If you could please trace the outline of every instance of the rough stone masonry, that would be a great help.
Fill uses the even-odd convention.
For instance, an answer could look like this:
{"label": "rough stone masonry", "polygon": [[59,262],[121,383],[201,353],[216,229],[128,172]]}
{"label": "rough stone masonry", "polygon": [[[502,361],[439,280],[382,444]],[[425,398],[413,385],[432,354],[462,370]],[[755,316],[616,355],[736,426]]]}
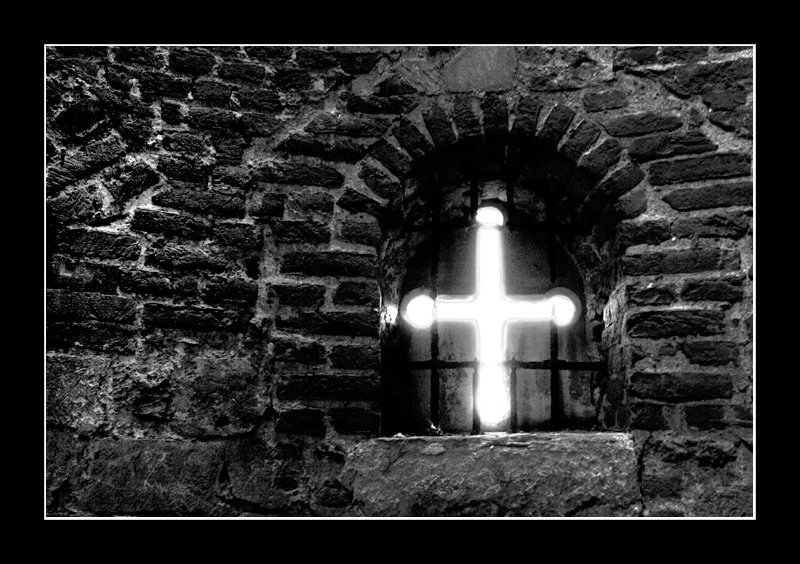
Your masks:
{"label": "rough stone masonry", "polygon": [[[219,45],[215,46],[46,46],[46,514],[50,516],[529,516],[753,516],[753,46],[569,46],[467,47]],[[431,174],[454,184],[470,175],[508,179],[528,169],[545,178],[586,234],[574,249],[587,287],[587,323],[608,364],[609,377],[597,398],[597,424],[594,432],[521,435],[381,438],[381,337],[403,267],[399,226],[428,200],[419,188]]]}

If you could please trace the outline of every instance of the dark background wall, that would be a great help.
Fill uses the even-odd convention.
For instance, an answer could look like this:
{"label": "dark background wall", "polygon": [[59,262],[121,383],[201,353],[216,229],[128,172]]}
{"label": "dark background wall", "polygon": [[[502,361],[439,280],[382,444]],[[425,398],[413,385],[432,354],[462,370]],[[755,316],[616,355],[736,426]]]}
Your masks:
{"label": "dark background wall", "polygon": [[752,242],[753,48],[748,46],[536,47],[334,47],[275,46],[157,47],[52,46],[46,48],[46,318],[47,512],[51,515],[359,515],[344,467],[352,448],[380,433],[380,347],[382,306],[397,304],[403,253],[395,251],[398,218],[410,216],[432,154],[441,173],[450,147],[460,156],[478,154],[487,172],[507,171],[516,155],[545,147],[555,164],[547,171],[549,185],[563,188],[567,205],[581,220],[586,235],[571,248],[587,282],[587,322],[610,366],[597,425],[634,434],[643,516],[735,516],[752,514]]}

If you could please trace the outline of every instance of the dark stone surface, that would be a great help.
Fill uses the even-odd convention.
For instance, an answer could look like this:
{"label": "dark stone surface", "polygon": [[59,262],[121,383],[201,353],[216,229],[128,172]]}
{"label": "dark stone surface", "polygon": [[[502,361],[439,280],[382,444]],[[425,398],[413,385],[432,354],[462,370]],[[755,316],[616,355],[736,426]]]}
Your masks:
{"label": "dark stone surface", "polygon": [[[151,201],[156,205],[217,216],[243,218],[245,209],[245,198],[243,193],[237,190],[214,189],[210,190],[199,190],[179,188],[173,188],[154,195]],[[282,206],[279,211],[282,215]]]}
{"label": "dark stone surface", "polygon": [[566,140],[560,148],[560,152],[573,162],[577,163],[583,153],[588,150],[601,133],[600,129],[597,125],[590,121],[584,120],[569,134]]}
{"label": "dark stone surface", "polygon": [[752,206],[754,197],[752,182],[733,182],[735,183],[716,184],[694,188],[678,188],[666,194],[662,199],[676,210],[683,211],[740,205],[745,206]]}
{"label": "dark stone surface", "polygon": [[160,156],[158,164],[158,171],[162,173],[169,178],[189,182],[206,182],[210,170],[210,166],[202,161],[200,157],[195,155],[181,154],[166,154]]}
{"label": "dark stone surface", "polygon": [[390,198],[399,193],[402,189],[399,183],[381,169],[367,162],[362,161],[361,167],[358,173],[360,179],[377,195],[383,198]]}
{"label": "dark stone surface", "polygon": [[723,237],[736,239],[745,235],[750,229],[752,210],[743,210],[741,211],[723,212],[694,217],[680,217],[673,222],[672,229],[673,234],[678,237],[697,237],[714,238]]}
{"label": "dark stone surface", "polygon": [[515,119],[512,128],[512,133],[519,136],[533,138],[536,132],[539,113],[541,109],[541,102],[539,98],[533,96],[529,96],[520,99],[515,112],[514,111]]}
{"label": "dark stone surface", "polygon": [[192,98],[205,105],[211,106],[228,107],[231,103],[231,95],[235,90],[234,86],[211,80],[197,80],[192,87]]}
{"label": "dark stone surface", "polygon": [[310,408],[298,408],[280,412],[277,417],[275,429],[277,433],[282,433],[299,435],[320,436],[324,436],[326,432],[326,428],[323,420],[325,413],[323,410]]}
{"label": "dark stone surface", "polygon": [[739,355],[739,350],[736,343],[724,341],[687,341],[683,346],[682,350],[689,361],[695,364],[717,366],[723,366],[732,361],[736,365]]}
{"label": "dark stone surface", "polygon": [[657,134],[636,139],[628,146],[628,154],[638,162],[646,162],[651,160],[675,156],[712,151],[716,150],[717,145],[699,131],[690,131],[686,133]]}
{"label": "dark stone surface", "polygon": [[145,256],[145,263],[163,268],[189,271],[198,270],[220,271],[225,269],[228,261],[209,251],[188,246],[168,244],[149,248]]}
{"label": "dark stone surface", "polygon": [[744,275],[738,275],[736,276],[728,276],[720,278],[700,279],[690,279],[686,280],[681,291],[681,298],[688,301],[726,301],[733,302],[741,300],[743,296],[743,287]]}
{"label": "dark stone surface", "polygon": [[335,203],[341,208],[354,213],[365,213],[377,217],[381,217],[383,209],[383,207],[380,203],[365,195],[351,188],[346,188]]}
{"label": "dark stone surface", "polygon": [[313,365],[324,364],[326,361],[326,351],[323,345],[314,341],[305,341],[289,338],[282,338],[273,340],[273,353],[276,360],[284,362],[294,362],[304,364]]}
{"label": "dark stone surface", "polygon": [[263,241],[262,227],[258,225],[254,225],[242,223],[217,223],[213,229],[213,238],[219,244],[236,248],[238,250],[257,250],[261,248]]}
{"label": "dark stone surface", "polygon": [[237,330],[241,325],[240,315],[235,311],[212,307],[190,306],[155,303],[145,303],[142,312],[142,323],[149,326],[170,328],[189,329],[201,331],[232,330]]}
{"label": "dark stone surface", "polygon": [[381,139],[374,144],[369,149],[371,155],[379,161],[390,171],[398,177],[402,178],[409,174],[412,170],[412,165],[410,157],[407,154],[384,139]]}
{"label": "dark stone surface", "polygon": [[205,221],[194,217],[150,209],[139,208],[135,211],[131,223],[132,230],[193,239],[201,239],[207,237],[210,232],[209,224]]}
{"label": "dark stone surface", "polygon": [[433,147],[431,143],[411,120],[404,116],[393,130],[393,135],[398,141],[401,147],[409,153],[413,158],[418,159],[423,157],[432,151]]}
{"label": "dark stone surface", "polygon": [[585,93],[583,99],[584,109],[588,112],[594,112],[622,108],[628,106],[627,97],[624,91],[613,89],[605,89]]}
{"label": "dark stone surface", "polygon": [[622,147],[616,139],[608,138],[584,155],[580,162],[581,167],[595,176],[601,177],[619,161],[622,151]]}
{"label": "dark stone surface", "polygon": [[621,260],[623,271],[627,274],[633,276],[699,272],[726,269],[737,269],[740,265],[739,253],[731,250],[710,247],[670,251],[655,251],[623,256]]}
{"label": "dark stone surface", "polygon": [[197,75],[209,73],[212,69],[215,61],[213,55],[205,49],[197,48],[190,48],[185,50],[172,48],[168,56],[169,66],[173,71]]}
{"label": "dark stone surface", "polygon": [[683,309],[677,310],[642,311],[628,314],[626,325],[629,337],[655,338],[660,338],[673,336],[706,335],[721,334],[724,330],[724,312],[719,310]]}
{"label": "dark stone surface", "polygon": [[679,128],[682,124],[681,120],[676,116],[661,114],[650,112],[643,112],[641,113],[628,115],[613,119],[604,122],[604,127],[610,135],[622,137],[644,135],[661,131],[671,131]]}
{"label": "dark stone surface", "polygon": [[325,288],[324,286],[312,284],[290,285],[282,284],[274,284],[269,288],[277,294],[280,305],[287,305],[305,307],[315,307],[320,306],[324,302]]}
{"label": "dark stone surface", "polygon": [[379,386],[377,376],[373,374],[318,374],[288,374],[281,377],[277,384],[277,394],[279,399],[286,400],[335,400],[358,401],[376,401],[379,395],[378,390]]}
{"label": "dark stone surface", "polygon": [[50,319],[63,321],[94,320],[122,323],[132,323],[135,317],[135,302],[128,298],[97,293],[77,292],[66,290],[46,290],[46,314]]}
{"label": "dark stone surface", "polygon": [[631,375],[629,392],[635,396],[668,402],[691,401],[731,397],[733,389],[732,378],[730,374],[724,374],[707,372],[680,372],[662,373],[636,372]]}
{"label": "dark stone surface", "polygon": [[281,267],[281,273],[301,273],[326,276],[375,276],[377,272],[377,261],[374,255],[330,251],[317,253],[295,252],[284,255]]}
{"label": "dark stone surface", "polygon": [[675,292],[672,286],[659,284],[640,282],[631,283],[626,286],[626,294],[629,301],[636,305],[650,306],[659,305],[669,305],[675,300]]}
{"label": "dark stone surface", "polygon": [[553,146],[557,145],[562,135],[569,125],[575,114],[574,110],[560,103],[553,107],[539,133],[538,140],[546,145]]}
{"label": "dark stone surface", "polygon": [[68,155],[59,163],[48,167],[46,185],[47,193],[51,195],[72,183],[87,177],[120,159],[126,152],[125,143],[116,135],[112,134],[103,139],[89,142],[80,152]]}
{"label": "dark stone surface", "polygon": [[379,293],[377,285],[373,283],[363,282],[345,281],[338,285],[333,295],[333,300],[335,304],[346,305],[362,305],[377,306],[379,302]]}
{"label": "dark stone surface", "polygon": [[341,140],[322,139],[303,134],[297,133],[291,135],[279,143],[276,150],[292,155],[306,155],[332,161],[356,162],[368,151],[368,144],[347,139]]}
{"label": "dark stone surface", "polygon": [[375,312],[301,311],[291,313],[280,313],[276,322],[276,327],[283,330],[296,331],[321,335],[336,335],[377,337],[378,327],[378,316]]}
{"label": "dark stone surface", "polygon": [[725,416],[724,407],[720,405],[692,405],[684,407],[687,425],[691,428],[701,429],[705,430],[712,429],[722,429],[728,426],[728,422],[724,421]]}
{"label": "dark stone surface", "polygon": [[257,82],[263,80],[266,74],[266,70],[264,66],[258,64],[242,62],[221,63],[217,73],[221,78]]}
{"label": "dark stone surface", "polygon": [[339,240],[356,243],[378,248],[382,240],[381,230],[376,220],[370,222],[346,220],[340,224],[338,231]]}
{"label": "dark stone surface", "polygon": [[256,300],[258,292],[258,287],[255,281],[245,279],[221,277],[213,277],[205,282],[204,296],[207,301],[214,302],[233,302],[252,305]]}
{"label": "dark stone surface", "polygon": [[356,408],[334,408],[329,411],[333,428],[338,432],[344,434],[377,435],[379,430],[380,422],[380,413],[371,410]]}
{"label": "dark stone surface", "polygon": [[310,244],[325,243],[329,241],[331,237],[330,228],[328,224],[314,221],[290,220],[280,220],[272,222],[272,229],[275,240],[281,243],[306,243]]}
{"label": "dark stone surface", "polygon": [[620,249],[642,244],[655,245],[670,239],[671,236],[669,223],[665,220],[660,220],[646,221],[638,223],[628,222],[621,222],[618,229],[617,241]]}
{"label": "dark stone surface", "polygon": [[257,171],[255,179],[265,182],[272,182],[282,184],[294,184],[308,186],[317,186],[333,188],[339,187],[344,183],[344,178],[338,170],[328,165],[310,163],[298,161],[276,161],[263,166]]}
{"label": "dark stone surface", "polygon": [[130,234],[88,229],[69,229],[60,235],[57,247],[59,251],[81,257],[86,256],[104,259],[136,260],[139,256],[141,247],[138,238]]}
{"label": "dark stone surface", "polygon": [[489,91],[508,90],[512,85],[513,74],[517,63],[516,51],[512,48],[499,46],[474,46],[463,48],[460,53],[444,66],[442,73],[445,89],[452,92]]}
{"label": "dark stone surface", "polygon": [[378,369],[380,361],[380,352],[378,348],[374,346],[352,345],[337,345],[332,348],[329,357],[331,361],[331,365],[335,368],[362,369]]}
{"label": "dark stone surface", "polygon": [[377,116],[354,116],[343,114],[334,115],[327,112],[317,112],[304,129],[307,133],[318,134],[331,134],[356,137],[377,137],[383,134],[392,122],[388,118]]}

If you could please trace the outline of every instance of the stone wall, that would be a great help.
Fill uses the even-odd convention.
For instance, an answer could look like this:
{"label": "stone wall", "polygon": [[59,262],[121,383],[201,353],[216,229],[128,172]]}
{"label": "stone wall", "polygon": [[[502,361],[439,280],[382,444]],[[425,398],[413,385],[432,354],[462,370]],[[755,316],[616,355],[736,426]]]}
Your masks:
{"label": "stone wall", "polygon": [[[745,46],[539,47],[246,47],[56,46],[46,48],[47,454],[46,512],[50,515],[363,516],[364,505],[353,492],[352,460],[381,430],[381,347],[404,267],[399,225],[415,214],[431,177],[455,181],[469,177],[502,178],[508,187],[535,179],[559,193],[586,233],[570,244],[587,286],[587,325],[609,365],[609,377],[599,395],[598,431],[627,431],[633,438],[638,462],[639,516],[752,516],[753,303],[753,48]],[[501,503],[488,503],[493,515],[516,514]]]}

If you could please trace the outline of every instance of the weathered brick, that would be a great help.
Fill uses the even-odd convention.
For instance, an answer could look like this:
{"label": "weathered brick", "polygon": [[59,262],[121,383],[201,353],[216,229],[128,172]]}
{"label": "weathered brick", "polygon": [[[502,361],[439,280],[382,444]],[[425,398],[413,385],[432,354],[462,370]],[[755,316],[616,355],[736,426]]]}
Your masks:
{"label": "weathered brick", "polygon": [[318,112],[304,129],[307,133],[320,134],[329,134],[358,137],[377,137],[382,135],[391,123],[390,119],[377,116],[362,117],[343,114],[334,115],[327,112]]}
{"label": "weathered brick", "polygon": [[227,217],[244,217],[245,200],[242,192],[235,190],[216,189],[210,190],[198,190],[178,188],[173,188],[154,195],[151,201],[156,205],[206,214]]}
{"label": "weathered brick", "polygon": [[412,170],[412,163],[411,159],[407,154],[384,139],[380,139],[371,146],[369,150],[370,154],[394,174],[401,178],[409,174]]}
{"label": "weathered brick", "polygon": [[595,176],[603,176],[620,158],[622,151],[622,147],[616,139],[611,138],[607,138],[600,144],[584,155],[580,162],[580,166]]}
{"label": "weathered brick", "polygon": [[725,269],[737,269],[740,264],[740,257],[738,252],[732,250],[711,247],[668,251],[658,251],[622,256],[622,267],[625,274],[634,276],[698,272]]}
{"label": "weathered brick", "polygon": [[660,75],[661,82],[672,92],[684,97],[722,89],[733,82],[751,80],[753,72],[753,58],[743,58],[727,61],[704,63],[693,63],[672,68]]}
{"label": "weathered brick", "polygon": [[56,126],[68,135],[79,135],[89,130],[94,127],[106,118],[106,116],[100,103],[94,100],[89,99],[85,99],[68,106],[54,119]]}
{"label": "weathered brick", "polygon": [[156,67],[162,65],[162,57],[156,48],[143,46],[120,46],[112,48],[116,62],[125,63],[130,63],[141,64],[147,66]]}
{"label": "weathered brick", "polygon": [[658,57],[659,62],[666,63],[681,62],[698,59],[704,57],[708,54],[709,46],[662,46]]}
{"label": "weathered brick", "polygon": [[380,245],[382,238],[381,231],[377,221],[368,222],[346,220],[339,225],[338,236],[339,240],[376,247]]}
{"label": "weathered brick", "polygon": [[175,293],[173,286],[172,281],[162,273],[142,270],[136,270],[126,271],[122,274],[119,283],[120,290],[137,294],[171,296]]}
{"label": "weathered brick", "polygon": [[739,351],[736,343],[723,341],[688,341],[683,344],[683,352],[690,362],[702,365],[723,366],[731,362],[738,364]]}
{"label": "weathered brick", "polygon": [[186,119],[187,124],[194,128],[205,130],[218,130],[227,132],[238,129],[240,124],[239,118],[235,112],[231,110],[215,108],[195,107],[190,107]]}
{"label": "weathered brick", "polygon": [[131,223],[131,230],[140,231],[187,238],[192,239],[201,239],[207,236],[209,232],[209,227],[206,221],[188,216],[151,209],[140,208],[135,211]]}
{"label": "weathered brick", "polygon": [[635,223],[628,221],[621,222],[618,227],[617,240],[620,249],[642,244],[657,245],[664,241],[669,240],[671,236],[669,223],[666,220],[660,219],[658,220],[647,221]]}
{"label": "weathered brick", "polygon": [[276,91],[260,88],[254,89],[241,89],[238,93],[238,97],[243,108],[261,111],[280,112],[283,106],[280,96]]}
{"label": "weathered brick", "polygon": [[270,83],[274,86],[283,91],[290,90],[302,91],[310,88],[313,77],[308,70],[291,66],[282,66],[280,67],[275,67],[275,71],[269,78]]}
{"label": "weathered brick", "polygon": [[678,188],[665,195],[662,199],[676,210],[682,211],[742,205],[753,206],[753,187],[752,182],[734,182],[736,183],[717,184],[692,188]]}
{"label": "weathered brick", "polygon": [[368,161],[363,161],[358,173],[359,177],[367,186],[371,190],[377,195],[383,198],[389,198],[401,192],[402,189],[399,183],[381,169],[369,163]]}
{"label": "weathered brick", "polygon": [[377,313],[371,312],[323,312],[303,310],[291,313],[280,314],[275,324],[279,329],[296,330],[316,334],[377,337],[378,323]]}
{"label": "weathered brick", "polygon": [[615,89],[606,89],[596,91],[588,92],[584,95],[583,100],[584,107],[587,112],[595,112],[626,107],[628,104],[626,95],[624,91]]}
{"label": "weathered brick", "polygon": [[206,250],[182,245],[165,245],[151,247],[146,254],[145,260],[146,264],[168,269],[185,270],[207,270],[215,272],[225,270],[228,261]]}
{"label": "weathered brick", "polygon": [[688,309],[664,310],[632,312],[627,317],[627,329],[629,337],[658,338],[677,336],[700,335],[712,335],[722,333],[724,329],[724,312],[720,310]]}
{"label": "weathered brick", "polygon": [[377,274],[377,261],[374,255],[331,251],[317,253],[299,252],[289,253],[282,258],[281,273],[300,273],[319,276],[364,276],[371,277]]}
{"label": "weathered brick", "polygon": [[365,213],[377,217],[381,217],[383,209],[383,207],[380,203],[365,195],[351,188],[347,188],[335,203],[343,209],[355,213]]}
{"label": "weathered brick", "polygon": [[362,375],[340,374],[293,374],[284,376],[278,381],[277,388],[278,398],[282,400],[324,400],[355,401],[373,401],[378,399],[378,379],[374,374]]}
{"label": "weathered brick", "polygon": [[457,94],[454,101],[453,117],[458,136],[462,140],[469,137],[480,137],[482,134],[482,130],[479,116],[477,112],[477,105],[478,99],[470,95],[462,94]]}
{"label": "weathered brick", "polygon": [[366,143],[348,139],[326,139],[300,133],[290,135],[279,143],[275,150],[294,155],[304,155],[318,157],[324,160],[352,162],[356,162],[366,154],[368,147]]}
{"label": "weathered brick", "polygon": [[743,275],[737,275],[720,278],[704,279],[687,279],[684,284],[680,294],[681,298],[688,301],[722,301],[735,302],[741,300],[743,296]]}
{"label": "weathered brick", "polygon": [[590,121],[584,120],[569,134],[559,150],[560,152],[574,163],[577,163],[584,152],[588,150],[599,136],[601,131],[597,125]]}
{"label": "weathered brick", "polygon": [[382,55],[378,52],[342,51],[328,48],[306,47],[298,47],[295,51],[295,61],[301,66],[314,69],[327,70],[338,66],[345,72],[349,74],[367,73]]}
{"label": "weathered brick", "polygon": [[673,470],[668,473],[655,475],[649,474],[642,475],[641,485],[642,493],[645,498],[680,498],[683,491],[683,480],[682,473]]}
{"label": "weathered brick", "polygon": [[165,154],[160,156],[158,164],[158,170],[169,178],[189,182],[203,182],[207,181],[211,166],[203,162],[201,158],[195,155],[183,154]]}
{"label": "weathered brick", "polygon": [[212,141],[215,151],[215,160],[217,165],[238,165],[242,163],[242,158],[246,149],[249,147],[249,142],[241,135],[237,133],[231,134],[215,134]]}
{"label": "weathered brick", "polygon": [[158,173],[149,166],[143,163],[138,163],[123,168],[120,172],[117,178],[117,182],[109,183],[106,187],[116,201],[123,202],[140,194],[149,188],[157,184],[160,180]]}
{"label": "weathered brick", "polygon": [[655,162],[650,167],[650,183],[656,185],[660,185],[699,180],[749,175],[751,171],[750,158],[747,154],[726,153],[701,157],[697,157],[665,162]]}
{"label": "weathered brick", "polygon": [[430,153],[433,149],[431,142],[423,134],[420,130],[408,117],[404,116],[393,130],[393,135],[398,141],[401,147],[409,153],[414,159],[419,159]]}
{"label": "weathered brick", "polygon": [[641,401],[633,401],[631,404],[631,422],[630,424],[632,428],[652,431],[669,428],[663,413],[664,409],[663,405]]}
{"label": "weathered brick", "polygon": [[752,211],[748,210],[743,211],[723,212],[697,217],[679,217],[673,222],[672,229],[673,234],[678,237],[713,237],[740,238],[749,231]]}
{"label": "weathered brick", "polygon": [[363,282],[347,281],[339,284],[333,295],[333,301],[335,304],[348,305],[360,305],[377,306],[379,302],[380,297],[377,284],[370,282]]}
{"label": "weathered brick", "polygon": [[442,147],[454,144],[457,138],[452,122],[444,109],[437,104],[431,104],[423,113],[423,118],[426,127],[434,143],[438,147]]}
{"label": "weathered brick", "polygon": [[658,46],[637,46],[633,47],[617,48],[615,49],[613,66],[614,70],[635,66],[653,64],[657,62]]}
{"label": "weathered brick", "polygon": [[133,323],[135,316],[135,302],[128,298],[97,293],[74,292],[67,290],[46,290],[47,302],[46,313],[51,320],[68,321],[95,320],[119,323]]}
{"label": "weathered brick", "polygon": [[81,151],[65,157],[62,163],[56,164],[48,167],[46,185],[47,193],[52,194],[72,183],[87,177],[120,159],[126,153],[126,146],[118,135],[112,134],[102,139],[89,142]]}
{"label": "weathered brick", "polygon": [[333,428],[338,432],[344,434],[370,434],[377,435],[379,431],[380,421],[380,414],[374,411],[357,408],[334,408],[329,411]]}
{"label": "weathered brick", "polygon": [[481,108],[483,112],[483,126],[485,135],[505,135],[508,131],[508,108],[506,100],[498,94],[492,93],[487,93],[481,101]]}
{"label": "weathered brick", "polygon": [[266,76],[266,70],[264,66],[256,63],[238,62],[225,62],[221,64],[218,70],[218,74],[221,78],[259,82]]}
{"label": "weathered brick", "polygon": [[77,261],[63,255],[54,255],[49,267],[46,287],[51,288],[63,288],[75,291],[96,292],[111,294],[116,294],[117,285],[121,282],[123,271],[119,266],[103,264],[88,260],[81,260]]}
{"label": "weathered brick", "polygon": [[289,161],[273,161],[262,167],[256,172],[255,179],[266,182],[335,188],[339,187],[344,183],[344,178],[338,170],[328,165],[312,163]]}
{"label": "weathered brick", "polygon": [[335,368],[370,369],[378,369],[380,362],[380,352],[379,348],[374,346],[354,345],[337,345],[332,348],[329,357],[331,361],[331,365]]}
{"label": "weathered brick", "polygon": [[47,323],[46,344],[47,350],[70,350],[74,348],[117,352],[131,355],[135,347],[137,330],[135,326],[95,321],[75,322],[51,322]]}
{"label": "weathered brick", "polygon": [[747,92],[742,88],[737,86],[720,90],[716,90],[704,93],[702,97],[705,104],[715,111],[724,110],[733,110],[747,102]]}
{"label": "weathered brick", "polygon": [[319,409],[305,408],[297,408],[279,412],[277,417],[275,430],[279,433],[315,436],[324,436],[326,431],[324,420],[325,411]]}
{"label": "weathered brick", "polygon": [[256,112],[250,112],[246,111],[241,113],[241,128],[244,133],[253,136],[269,136],[276,132],[281,127],[282,122],[273,115]]}
{"label": "weathered brick", "polygon": [[621,137],[644,135],[661,131],[671,131],[680,128],[682,124],[681,120],[675,116],[653,113],[655,112],[643,112],[641,113],[628,115],[613,119],[604,122],[604,126],[609,135]]}
{"label": "weathered brick", "polygon": [[214,56],[205,49],[195,48],[184,49],[171,49],[168,58],[169,65],[172,70],[178,72],[197,75],[209,73],[212,69],[215,62]]}
{"label": "weathered brick", "polygon": [[730,374],[707,373],[699,372],[654,373],[637,372],[631,375],[629,391],[634,396],[670,402],[691,401],[731,397],[733,389],[732,378]]}
{"label": "weathered brick", "polygon": [[192,99],[204,105],[211,106],[228,107],[231,102],[231,95],[235,90],[234,86],[216,81],[212,80],[197,80],[192,87]]}
{"label": "weathered brick", "polygon": [[109,372],[110,362],[106,356],[51,354],[46,357],[46,417],[48,426],[53,424],[70,428],[84,434],[97,430],[101,426],[107,423],[107,415],[102,390]]}
{"label": "weathered brick", "polygon": [[314,221],[290,220],[281,220],[272,222],[272,230],[276,241],[283,243],[303,243],[310,244],[327,243],[331,237],[330,227],[326,223]]}
{"label": "weathered brick", "polygon": [[47,212],[61,224],[86,223],[102,217],[107,213],[103,211],[104,196],[100,189],[94,185],[71,188],[63,191],[56,196],[47,200]]}
{"label": "weathered brick", "polygon": [[393,73],[388,76],[380,80],[375,86],[374,91],[377,96],[384,97],[395,96],[412,95],[417,93],[417,89],[410,85],[406,79]]}
{"label": "weathered brick", "polygon": [[675,297],[674,287],[668,285],[640,282],[629,283],[626,287],[626,295],[629,301],[636,305],[652,306],[657,305],[669,305],[674,301]]}
{"label": "weathered brick", "polygon": [[[265,193],[262,197],[260,203],[255,207],[249,210],[250,215],[258,217],[282,217],[284,213],[287,197],[285,194],[273,193]],[[333,206],[333,200],[332,196],[328,195],[330,199],[331,210]]]}
{"label": "weathered brick", "polygon": [[687,423],[689,427],[705,430],[712,429],[721,429],[727,427],[728,423],[724,420],[725,416],[724,407],[720,405],[687,405],[684,409]]}
{"label": "weathered brick", "polygon": [[266,62],[285,61],[291,58],[293,50],[293,47],[289,46],[245,46],[244,49],[248,56]]}
{"label": "weathered brick", "polygon": [[537,98],[530,96],[521,98],[514,113],[514,121],[511,132],[517,136],[533,138],[536,132],[539,114],[541,107],[541,101]]}
{"label": "weathered brick", "polygon": [[140,256],[140,243],[136,237],[128,234],[89,229],[70,229],[60,235],[58,243],[58,250],[75,257],[88,256],[103,259],[112,259],[135,260]]}
{"label": "weathered brick", "polygon": [[320,306],[324,303],[325,287],[320,285],[306,284],[296,285],[274,284],[270,287],[278,297],[279,305],[285,305],[305,307],[316,307]]}
{"label": "weathered brick", "polygon": [[214,240],[219,244],[245,250],[256,250],[261,248],[263,241],[262,227],[258,225],[247,224],[243,223],[219,223],[214,226],[213,233]]}
{"label": "weathered brick", "polygon": [[180,103],[166,100],[161,102],[161,119],[166,123],[170,125],[177,125],[181,124],[184,118]]}
{"label": "weathered brick", "polygon": [[683,155],[713,151],[717,149],[717,145],[699,131],[690,131],[685,133],[656,134],[635,139],[628,147],[628,154],[635,160],[639,162],[646,162],[651,160]]}
{"label": "weathered brick", "polygon": [[242,320],[237,312],[213,307],[188,306],[156,303],[145,303],[142,312],[142,322],[146,325],[160,327],[197,330],[201,331],[236,330],[242,327]]}
{"label": "weathered brick", "polygon": [[216,302],[236,302],[246,304],[253,304],[257,298],[258,290],[258,286],[255,281],[245,279],[221,277],[217,276],[210,279],[205,283],[204,296],[207,301]]}
{"label": "weathered brick", "polygon": [[315,341],[303,341],[295,339],[283,338],[278,338],[273,341],[273,353],[276,360],[284,362],[294,362],[304,364],[313,365],[324,364],[326,360],[326,351],[323,345]]}
{"label": "weathered brick", "polygon": [[553,146],[557,145],[565,130],[567,129],[575,114],[573,110],[568,107],[560,104],[553,107],[544,124],[538,136],[538,140],[547,145]]}
{"label": "weathered brick", "polygon": [[346,102],[348,110],[352,112],[360,112],[370,114],[402,114],[409,110],[418,103],[418,97],[410,95],[384,96],[366,95],[362,95],[346,92],[342,96],[342,100]]}

